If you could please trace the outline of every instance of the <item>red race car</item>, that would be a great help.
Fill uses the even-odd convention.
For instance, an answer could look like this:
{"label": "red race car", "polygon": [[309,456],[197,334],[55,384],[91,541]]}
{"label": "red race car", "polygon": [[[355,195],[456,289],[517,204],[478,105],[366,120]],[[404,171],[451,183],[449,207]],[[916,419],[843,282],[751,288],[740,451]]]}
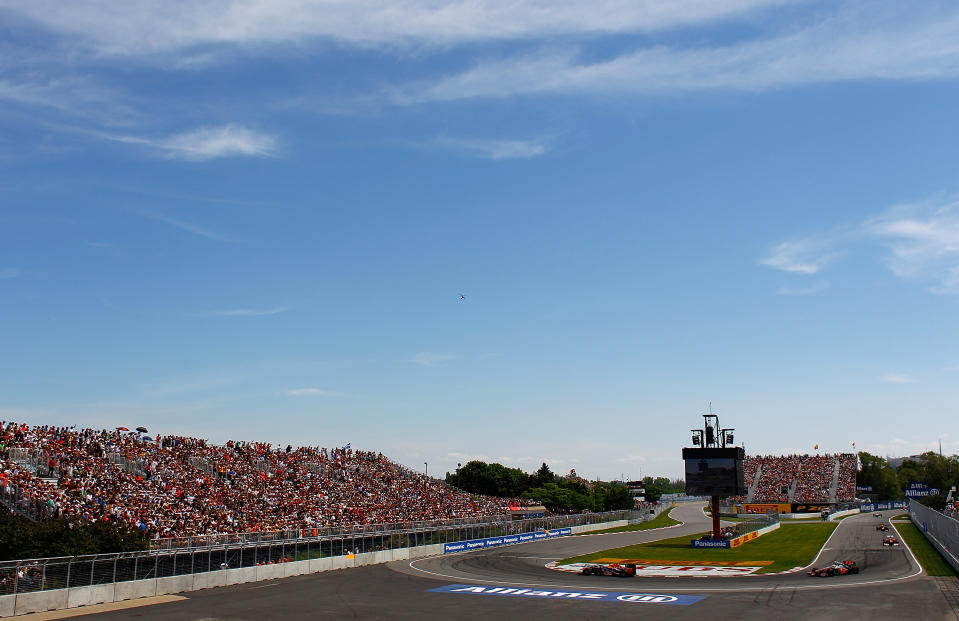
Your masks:
{"label": "red race car", "polygon": [[856,563],[850,559],[843,561],[837,561],[831,565],[826,567],[811,570],[807,575],[819,577],[828,577],[840,575],[855,574],[859,574],[859,569]]}
{"label": "red race car", "polygon": [[885,546],[898,546],[900,545],[897,539],[891,536],[883,537],[882,544]]}
{"label": "red race car", "polygon": [[632,577],[636,575],[636,564],[624,564],[612,563],[605,565],[587,565],[580,570],[580,575],[592,575],[622,577]]}

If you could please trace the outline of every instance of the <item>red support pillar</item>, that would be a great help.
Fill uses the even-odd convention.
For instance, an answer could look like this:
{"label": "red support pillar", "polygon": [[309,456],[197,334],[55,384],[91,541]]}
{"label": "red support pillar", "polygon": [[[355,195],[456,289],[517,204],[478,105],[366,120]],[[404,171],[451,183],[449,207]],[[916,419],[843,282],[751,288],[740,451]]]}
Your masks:
{"label": "red support pillar", "polygon": [[711,506],[713,529],[713,540],[722,540],[720,521],[719,496],[711,496]]}

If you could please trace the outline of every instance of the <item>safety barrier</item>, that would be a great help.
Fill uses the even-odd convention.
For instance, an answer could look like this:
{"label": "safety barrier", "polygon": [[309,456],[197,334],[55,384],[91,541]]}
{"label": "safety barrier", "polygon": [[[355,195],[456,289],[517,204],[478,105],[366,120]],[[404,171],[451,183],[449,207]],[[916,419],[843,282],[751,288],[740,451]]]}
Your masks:
{"label": "safety barrier", "polygon": [[955,569],[959,572],[959,520],[945,515],[916,501],[908,501],[908,509],[911,521],[919,528],[930,542]]}
{"label": "safety barrier", "polygon": [[248,543],[184,550],[25,560],[0,563],[0,617],[188,591],[232,584],[444,554],[444,543],[540,532],[547,530],[574,534],[630,524],[631,511],[597,513],[536,519],[436,527],[432,530],[404,530],[320,538],[310,537],[280,541]]}

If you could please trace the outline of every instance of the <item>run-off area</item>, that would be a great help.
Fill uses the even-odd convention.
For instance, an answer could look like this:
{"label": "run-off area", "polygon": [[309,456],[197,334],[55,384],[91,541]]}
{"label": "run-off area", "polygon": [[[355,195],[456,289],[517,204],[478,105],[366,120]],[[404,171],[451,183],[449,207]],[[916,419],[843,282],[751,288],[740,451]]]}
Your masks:
{"label": "run-off area", "polygon": [[661,604],[690,605],[702,600],[705,596],[617,592],[595,591],[566,591],[503,587],[493,587],[459,584],[453,584],[428,590],[431,592],[456,593],[464,594],[521,597],[529,598],[616,602],[634,604]]}

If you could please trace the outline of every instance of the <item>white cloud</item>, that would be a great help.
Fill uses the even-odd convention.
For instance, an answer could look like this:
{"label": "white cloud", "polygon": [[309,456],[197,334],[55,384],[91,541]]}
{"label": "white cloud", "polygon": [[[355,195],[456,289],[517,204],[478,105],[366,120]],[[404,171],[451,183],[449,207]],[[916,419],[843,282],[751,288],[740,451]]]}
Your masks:
{"label": "white cloud", "polygon": [[460,139],[443,137],[427,143],[424,146],[459,151],[471,156],[495,160],[514,159],[526,159],[535,157],[545,154],[547,150],[546,144],[542,141],[530,140],[488,139]]}
{"label": "white cloud", "polygon": [[414,363],[422,366],[429,367],[457,358],[457,356],[453,354],[434,353],[426,352],[420,352],[409,358],[408,362]]}
{"label": "white cloud", "polygon": [[359,45],[370,45],[411,43],[444,46],[458,43],[495,40],[519,40],[565,35],[646,32],[699,24],[754,13],[762,9],[793,3],[793,0],[598,0],[586,4],[577,0],[477,0],[442,2],[431,0],[209,0],[201,3],[187,0],[148,0],[130,4],[93,0],[64,3],[53,0],[0,0],[0,7],[47,29],[72,38],[74,49],[107,56],[144,56],[182,52],[189,62],[210,62],[209,46],[239,46],[262,49],[265,44],[303,44],[313,40],[336,40]]}
{"label": "white cloud", "polygon": [[148,211],[139,211],[138,214],[144,217],[161,222],[199,236],[222,241],[227,241],[231,239],[229,236],[223,234],[187,221],[170,217],[164,214]]}
{"label": "white cloud", "polygon": [[788,272],[808,275],[817,273],[827,264],[836,258],[837,254],[829,248],[830,242],[824,238],[809,238],[801,240],[782,242],[773,247],[769,255],[759,262],[763,265]]}
{"label": "white cloud", "polygon": [[124,135],[96,134],[103,138],[117,142],[142,145],[151,148],[167,158],[200,161],[226,157],[272,157],[276,155],[277,141],[273,136],[235,124],[228,124],[216,127],[203,127],[162,138],[148,138],[140,136]]}
{"label": "white cloud", "polygon": [[21,273],[19,269],[11,267],[5,268],[0,268],[0,279],[9,279],[18,277]]}
{"label": "white cloud", "polygon": [[886,374],[881,377],[882,381],[889,383],[906,384],[915,383],[915,379],[908,375],[903,374],[899,374],[889,373],[891,374]]}
{"label": "white cloud", "polygon": [[[808,275],[818,273],[837,257],[858,245],[880,245],[888,251],[883,261],[895,276],[905,279],[931,282],[930,291],[947,295],[959,293],[959,200],[940,198],[923,202],[894,205],[878,215],[851,227],[840,228],[821,235],[779,243],[760,263],[767,266],[789,272]],[[780,289],[781,294],[805,294],[819,292],[823,287],[812,286],[805,289]]]}
{"label": "white cloud", "polygon": [[778,295],[794,296],[811,295],[821,292],[827,289],[830,284],[827,282],[821,282],[805,287],[780,287],[777,291]]}
{"label": "white cloud", "polygon": [[214,317],[241,317],[264,316],[273,315],[283,313],[288,311],[289,307],[280,306],[260,309],[244,308],[219,310],[207,311],[202,315]]}
{"label": "white cloud", "polygon": [[894,206],[882,215],[867,222],[865,226],[866,231],[888,247],[891,253],[886,263],[895,275],[905,278],[929,280],[937,280],[933,290],[942,293],[959,293],[959,201],[932,201],[932,202]]}
{"label": "white cloud", "polygon": [[311,388],[303,388],[287,390],[285,394],[288,396],[336,396],[340,393],[309,387]]}
{"label": "white cloud", "polygon": [[32,75],[14,76],[0,79],[0,100],[13,105],[25,106],[31,109],[39,107],[54,110],[67,116],[93,119],[107,126],[128,125],[139,119],[141,115],[135,108],[124,102],[126,98],[122,93],[87,76],[67,75],[40,79]]}
{"label": "white cloud", "polygon": [[697,47],[673,47],[654,44],[609,58],[591,61],[568,47],[515,57],[482,61],[470,69],[430,83],[392,93],[396,103],[443,101],[477,97],[503,97],[527,94],[609,94],[668,95],[710,90],[762,91],[806,84],[868,80],[923,80],[953,78],[959,75],[959,40],[955,36],[959,15],[955,8],[940,14],[880,7],[875,11],[857,10],[856,4],[799,30],[775,33],[765,38],[740,40],[724,45],[704,45]]}

